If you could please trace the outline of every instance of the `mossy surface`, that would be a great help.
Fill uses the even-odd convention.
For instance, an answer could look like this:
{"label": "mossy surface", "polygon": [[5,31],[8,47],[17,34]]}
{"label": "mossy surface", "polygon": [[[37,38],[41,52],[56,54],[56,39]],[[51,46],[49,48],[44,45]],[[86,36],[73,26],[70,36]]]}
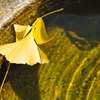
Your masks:
{"label": "mossy surface", "polygon": [[49,36],[50,35],[54,35],[57,31],[57,34],[54,39],[47,43],[39,46],[47,55],[50,60],[51,61],[47,64],[37,64],[33,66],[23,65],[11,64],[11,67],[2,91],[1,98],[0,100],[100,100],[100,69],[100,39],[100,17],[98,16],[94,17],[78,16],[56,15],[56,14],[53,16],[49,16],[45,18],[44,19]]}

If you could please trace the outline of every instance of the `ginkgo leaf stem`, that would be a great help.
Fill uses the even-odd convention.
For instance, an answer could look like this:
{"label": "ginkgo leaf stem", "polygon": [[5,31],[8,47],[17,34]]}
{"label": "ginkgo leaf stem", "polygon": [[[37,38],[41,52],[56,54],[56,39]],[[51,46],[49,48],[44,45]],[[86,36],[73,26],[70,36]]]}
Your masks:
{"label": "ginkgo leaf stem", "polygon": [[7,70],[4,77],[3,81],[0,88],[0,94],[1,96],[1,92],[5,81],[9,71],[10,67],[10,62],[8,62],[8,65]]}
{"label": "ginkgo leaf stem", "polygon": [[46,14],[41,17],[42,18],[54,13],[64,10],[64,8],[63,8],[56,10]]}

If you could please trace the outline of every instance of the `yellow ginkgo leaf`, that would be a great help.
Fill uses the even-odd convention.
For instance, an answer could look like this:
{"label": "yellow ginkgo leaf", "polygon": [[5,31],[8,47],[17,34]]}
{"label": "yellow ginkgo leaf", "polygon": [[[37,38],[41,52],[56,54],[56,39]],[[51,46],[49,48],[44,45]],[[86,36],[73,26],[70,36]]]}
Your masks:
{"label": "yellow ginkgo leaf", "polygon": [[16,36],[16,41],[20,40],[25,37],[30,30],[31,30],[31,26],[27,25],[27,26],[15,24],[14,25]]}
{"label": "yellow ginkgo leaf", "polygon": [[32,25],[32,31],[31,31],[35,40],[37,44],[42,44],[50,41],[55,35],[51,38],[48,36],[46,30],[45,25],[42,18],[37,18],[37,19]]}
{"label": "yellow ginkgo leaf", "polygon": [[36,45],[36,43],[38,44],[42,44],[47,42],[51,40],[54,37],[50,38],[49,37],[47,34],[44,22],[43,22],[42,18],[50,14],[63,10],[64,9],[60,9],[55,11],[54,11],[39,18],[37,18],[37,19],[32,25],[32,27],[28,25],[28,26],[19,25],[15,24],[14,26],[16,34],[16,42],[14,43],[12,43],[0,46],[0,53],[6,57],[6,58],[10,63],[25,64],[33,65],[37,63],[48,63],[49,61],[47,57],[43,51]]}
{"label": "yellow ginkgo leaf", "polygon": [[12,63],[21,64],[26,64],[33,65],[37,63],[48,63],[48,59],[46,55],[44,54],[42,50],[39,49],[39,46],[38,48],[33,38],[32,34],[28,34],[26,37],[21,40],[14,43],[12,43],[0,46],[0,53],[5,56],[8,61]]}

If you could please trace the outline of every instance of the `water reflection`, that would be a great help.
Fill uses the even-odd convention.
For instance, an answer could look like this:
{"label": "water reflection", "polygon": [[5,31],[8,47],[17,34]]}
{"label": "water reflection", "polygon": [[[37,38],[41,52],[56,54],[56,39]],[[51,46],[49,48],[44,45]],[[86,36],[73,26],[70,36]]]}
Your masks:
{"label": "water reflection", "polygon": [[47,16],[49,17],[44,18],[44,20],[47,26],[50,24],[54,26],[60,27],[63,28],[66,33],[66,35],[74,45],[78,46],[76,47],[82,50],[89,50],[97,46],[98,46],[98,45],[100,41],[100,26],[99,28],[100,24],[100,16],[85,16],[69,15],[59,15],[59,16],[55,14],[56,15]]}

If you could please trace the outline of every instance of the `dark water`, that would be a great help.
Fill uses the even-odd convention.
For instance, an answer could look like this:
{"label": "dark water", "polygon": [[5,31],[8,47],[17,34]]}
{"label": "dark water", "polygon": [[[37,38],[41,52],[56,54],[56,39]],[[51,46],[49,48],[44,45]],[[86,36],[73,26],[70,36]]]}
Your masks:
{"label": "dark water", "polygon": [[[50,24],[51,21],[52,22],[53,22],[53,24],[51,23],[52,24],[52,25],[57,26],[63,28],[66,32],[66,36],[68,36],[72,43],[73,43],[78,47],[80,48],[78,49],[83,49],[85,50],[85,48],[83,47],[87,46],[86,49],[90,49],[94,47],[98,46],[98,45],[100,41],[100,16],[87,16],[71,15],[65,15],[61,14],[63,15],[53,15],[49,16],[46,18],[44,18],[45,23],[48,25]],[[76,35],[77,36],[73,36],[68,32],[70,31],[75,33],[72,35]],[[79,45],[76,43],[77,41],[79,44]],[[81,46],[81,47],[79,46],[80,44]]]}

